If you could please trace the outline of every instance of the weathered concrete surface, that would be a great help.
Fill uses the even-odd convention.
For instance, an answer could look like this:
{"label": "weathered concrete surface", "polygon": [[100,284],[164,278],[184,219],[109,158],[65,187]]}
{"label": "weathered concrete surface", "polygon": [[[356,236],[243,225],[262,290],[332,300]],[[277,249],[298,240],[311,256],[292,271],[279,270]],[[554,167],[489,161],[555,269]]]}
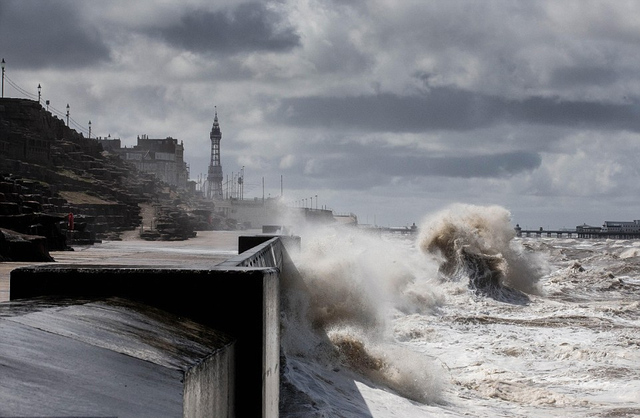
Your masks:
{"label": "weathered concrete surface", "polygon": [[[117,297],[145,304],[225,333],[236,340],[234,347],[235,364],[234,393],[242,394],[242,398],[237,398],[234,407],[237,416],[277,417],[279,404],[280,342],[279,338],[280,292],[280,270],[272,261],[265,259],[258,267],[236,267],[232,264],[219,263],[218,267],[201,260],[196,262],[156,266],[133,265],[78,265],[50,264],[18,268],[11,272],[11,301],[28,300],[44,296],[74,299],[78,300]],[[242,256],[261,260],[261,252],[268,254],[284,251],[284,246],[277,239],[274,244],[266,243]],[[217,367],[204,364],[208,376],[216,375]],[[261,247],[275,247],[268,251]]]}
{"label": "weathered concrete surface", "polygon": [[[186,318],[230,335],[237,340],[235,346],[236,366],[235,371],[236,393],[242,393],[242,399],[237,400],[235,408],[238,416],[277,416],[279,375],[279,271],[274,268],[261,268],[251,269],[241,268],[215,269],[158,268],[125,266],[93,266],[47,265],[22,267],[11,271],[11,300],[26,300],[43,296],[61,297],[76,299],[118,297],[155,307],[171,314]],[[264,406],[269,410],[275,410],[277,414],[263,413]],[[265,342],[265,335],[269,335],[269,340]]]}
{"label": "weathered concrete surface", "polygon": [[[279,324],[280,304],[280,287],[282,260],[291,268],[290,260],[284,252],[284,244],[278,239],[273,242],[267,242],[238,256],[236,251],[218,250],[225,254],[215,261],[225,260],[214,265],[210,248],[179,248],[184,242],[170,243],[159,252],[158,243],[146,244],[139,242],[117,244],[116,257],[106,258],[98,254],[105,246],[90,247],[83,251],[87,257],[72,253],[68,255],[79,264],[43,264],[15,269],[11,273],[11,301],[18,301],[47,296],[70,298],[77,300],[118,297],[151,306],[222,332],[235,339],[234,349],[235,367],[234,388],[229,397],[234,393],[241,394],[241,398],[236,397],[234,407],[236,416],[277,417],[279,404],[280,344]],[[200,378],[185,381],[186,387],[196,383],[203,387],[211,387],[220,374],[220,364],[209,362],[193,369]],[[185,397],[185,416],[219,416],[191,409],[191,405],[211,405],[202,398],[222,396],[214,390],[200,391],[191,390],[184,393],[197,394],[195,399]],[[100,264],[85,264],[97,260]],[[251,264],[240,262],[249,259]],[[235,234],[234,245],[238,242]]]}
{"label": "weathered concrete surface", "polygon": [[[138,231],[128,231],[123,234],[123,241],[107,241],[88,246],[75,246],[73,251],[50,251],[50,255],[54,258],[56,264],[71,264],[120,265],[165,266],[216,265],[238,254],[238,240],[241,235],[251,233],[253,231],[199,231],[196,237],[186,241],[168,242],[148,242],[137,237]],[[21,262],[0,262],[0,302],[9,301],[9,279],[11,270],[20,267],[31,265],[47,265],[43,263]]]}
{"label": "weathered concrete surface", "polygon": [[[189,320],[137,303],[112,298],[107,300],[88,302],[77,299],[62,301],[41,299],[0,304],[0,416],[107,416],[130,417],[182,417],[184,409],[192,412],[183,416],[232,416],[232,369],[234,340],[225,334]],[[212,390],[213,380],[217,386]]]}

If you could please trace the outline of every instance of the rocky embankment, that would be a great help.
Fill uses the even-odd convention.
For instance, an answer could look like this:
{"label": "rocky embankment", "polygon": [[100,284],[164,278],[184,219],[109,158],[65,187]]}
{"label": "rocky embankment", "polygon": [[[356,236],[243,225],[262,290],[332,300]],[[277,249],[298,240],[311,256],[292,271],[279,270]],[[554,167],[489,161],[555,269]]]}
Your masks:
{"label": "rocky embankment", "polygon": [[[91,244],[104,239],[119,239],[122,233],[140,228],[142,238],[167,240],[186,239],[195,236],[196,228],[211,225],[211,212],[204,203],[195,202],[183,192],[174,190],[151,175],[137,171],[119,157],[104,151],[99,143],[67,127],[63,121],[44,109],[38,102],[30,100],[1,98],[0,103],[0,232],[0,261],[33,261],[34,253],[47,262],[48,250],[69,250],[71,245]],[[146,231],[142,224],[141,207],[144,204],[155,206],[154,220]],[[189,214],[189,208],[198,208],[200,215]]]}

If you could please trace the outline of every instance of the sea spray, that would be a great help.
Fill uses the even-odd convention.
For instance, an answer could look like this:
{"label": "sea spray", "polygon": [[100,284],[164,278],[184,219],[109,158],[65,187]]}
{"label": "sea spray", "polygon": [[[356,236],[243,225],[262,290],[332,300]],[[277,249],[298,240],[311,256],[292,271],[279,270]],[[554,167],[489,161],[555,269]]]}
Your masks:
{"label": "sea spray", "polygon": [[428,217],[422,222],[418,239],[419,246],[424,253],[437,256],[440,260],[439,274],[444,280],[468,280],[469,287],[476,291],[494,294],[507,288],[531,294],[539,294],[538,280],[545,274],[547,268],[543,259],[526,251],[522,245],[514,240],[515,232],[510,223],[510,213],[504,208],[497,206],[478,206],[457,204]]}
{"label": "sea spray", "polygon": [[[505,257],[504,283],[517,283],[513,276],[521,276],[526,286],[543,287],[544,296],[531,296],[531,304],[521,305],[478,294],[469,289],[469,277],[439,277],[438,271],[445,258],[438,252],[423,252],[420,239],[382,234],[381,240],[390,239],[409,257],[399,263],[412,279],[402,286],[384,304],[391,314],[381,326],[393,325],[394,332],[392,338],[385,332],[367,333],[366,327],[351,325],[346,321],[319,321],[323,328],[313,328],[306,313],[312,311],[309,290],[301,286],[293,292],[283,289],[282,295],[296,295],[294,303],[282,309],[287,311],[282,344],[283,354],[280,416],[284,418],[349,417],[416,417],[435,416],[452,417],[539,416],[638,415],[640,385],[632,378],[638,375],[638,307],[640,259],[635,251],[639,246],[636,241],[513,237],[506,215],[497,225],[505,230],[505,239],[490,254]],[[351,253],[339,244],[332,248],[332,241],[341,241],[352,232],[336,232],[313,236],[301,233],[303,252],[307,244],[328,239],[315,249],[324,251],[323,258],[340,251],[348,261]],[[463,217],[456,207],[428,217],[438,224],[451,217]],[[400,310],[401,302],[407,302],[409,290],[415,290],[415,300],[425,299],[424,304],[410,302]],[[354,249],[367,240],[354,235],[350,242]],[[313,254],[301,254],[309,259],[309,265],[293,260],[304,269],[313,264]],[[295,354],[285,336],[299,342]],[[424,394],[437,394],[442,401],[423,398]],[[325,355],[326,361],[317,361],[316,354]],[[392,260],[397,249],[389,247]],[[379,265],[397,264],[387,260]],[[421,222],[421,229],[431,226]]]}
{"label": "sea spray", "polygon": [[440,378],[441,372],[431,361],[422,355],[402,346],[392,344],[379,340],[371,341],[368,335],[362,333],[359,328],[337,327],[329,330],[328,334],[330,339],[336,347],[341,362],[360,374],[370,381],[383,386],[406,398],[417,402],[428,403],[435,403],[441,400],[442,382]]}
{"label": "sea spray", "polygon": [[[284,303],[290,309],[298,309],[298,312],[283,312],[283,351],[289,356],[305,357],[329,367],[347,367],[363,379],[391,390],[407,398],[420,402],[436,402],[440,397],[442,382],[441,373],[434,372],[429,360],[392,345],[393,331],[389,324],[393,311],[410,312],[430,312],[443,303],[443,297],[436,287],[427,285],[437,274],[437,264],[423,257],[407,239],[402,246],[395,241],[354,228],[336,227],[320,227],[300,230],[302,248],[294,260],[304,282],[304,295],[299,288],[285,299],[294,298]],[[295,376],[284,377],[288,382],[295,382]]]}
{"label": "sea spray", "polygon": [[423,257],[410,245],[403,246],[379,236],[358,229],[320,228],[302,238],[303,248],[296,262],[308,287],[311,300],[311,319],[315,327],[326,328],[335,324],[357,325],[372,334],[385,331],[390,309],[395,308],[407,312],[424,312],[434,308],[443,301],[436,288],[424,286],[423,282],[431,280],[437,271],[437,265]]}

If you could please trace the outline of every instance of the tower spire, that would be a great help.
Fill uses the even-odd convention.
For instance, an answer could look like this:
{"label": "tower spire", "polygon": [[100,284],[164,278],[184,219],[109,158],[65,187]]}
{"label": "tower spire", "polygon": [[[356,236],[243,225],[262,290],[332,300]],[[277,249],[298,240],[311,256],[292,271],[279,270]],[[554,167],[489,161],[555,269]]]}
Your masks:
{"label": "tower spire", "polygon": [[220,157],[220,143],[222,136],[218,120],[217,106],[214,106],[214,122],[210,133],[211,147],[211,157],[208,171],[206,197],[212,199],[222,199],[222,185],[223,175]]}

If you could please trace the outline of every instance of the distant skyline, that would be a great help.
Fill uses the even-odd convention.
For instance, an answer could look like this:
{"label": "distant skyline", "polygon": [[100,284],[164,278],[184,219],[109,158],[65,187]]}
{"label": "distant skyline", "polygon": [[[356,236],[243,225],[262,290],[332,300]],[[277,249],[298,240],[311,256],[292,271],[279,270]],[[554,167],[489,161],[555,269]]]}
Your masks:
{"label": "distant skyline", "polygon": [[221,160],[225,178],[245,168],[244,198],[262,197],[263,177],[266,197],[280,196],[281,181],[287,202],[309,199],[338,213],[354,212],[361,222],[389,226],[409,225],[454,203],[503,206],[511,212],[513,223],[525,228],[571,228],[585,223],[599,227],[606,220],[640,220],[640,20],[640,2],[574,0],[422,1],[357,0],[283,0],[260,2],[187,0],[180,2],[135,1],[5,0],[0,3],[0,58],[5,60],[4,96],[38,99],[37,85],[42,87],[42,102],[49,100],[52,111],[65,112],[69,103],[73,128],[87,135],[90,120],[92,136],[120,138],[125,146],[134,146],[138,135],[160,138],[171,136],[183,142],[192,180],[207,176],[210,152],[209,136],[216,106],[222,131]]}

